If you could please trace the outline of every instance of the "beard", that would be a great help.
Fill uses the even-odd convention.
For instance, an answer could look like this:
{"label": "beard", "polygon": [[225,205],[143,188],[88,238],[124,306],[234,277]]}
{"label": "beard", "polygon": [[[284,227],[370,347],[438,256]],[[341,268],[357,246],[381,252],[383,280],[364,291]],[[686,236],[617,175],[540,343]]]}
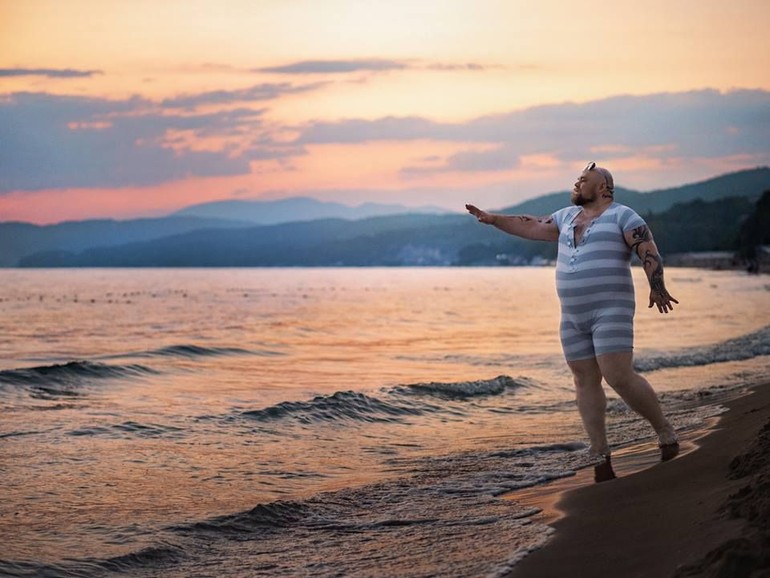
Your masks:
{"label": "beard", "polygon": [[572,204],[578,206],[582,206],[584,205],[589,201],[579,193],[571,195],[571,200]]}

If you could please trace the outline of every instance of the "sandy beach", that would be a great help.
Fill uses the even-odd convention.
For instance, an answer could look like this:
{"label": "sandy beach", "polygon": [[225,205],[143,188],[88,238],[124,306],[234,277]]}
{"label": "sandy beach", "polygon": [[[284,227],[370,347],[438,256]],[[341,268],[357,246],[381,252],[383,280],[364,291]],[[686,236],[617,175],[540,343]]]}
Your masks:
{"label": "sandy beach", "polygon": [[729,409],[707,433],[698,439],[684,438],[680,455],[671,461],[658,464],[657,449],[651,446],[616,452],[612,464],[618,478],[594,484],[592,469],[583,470],[575,477],[549,489],[523,496],[526,501],[544,509],[541,518],[555,529],[555,534],[545,547],[530,554],[514,567],[510,578],[571,577],[770,576],[770,384],[763,384],[726,403]]}

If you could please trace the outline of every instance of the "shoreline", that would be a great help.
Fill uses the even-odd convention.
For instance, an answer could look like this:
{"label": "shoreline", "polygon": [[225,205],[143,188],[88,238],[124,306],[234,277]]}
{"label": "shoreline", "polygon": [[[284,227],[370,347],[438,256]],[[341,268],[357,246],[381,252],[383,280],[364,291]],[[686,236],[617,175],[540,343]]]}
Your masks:
{"label": "shoreline", "polygon": [[683,436],[681,454],[669,462],[660,463],[656,447],[652,443],[619,450],[612,458],[618,478],[602,483],[594,483],[592,467],[582,470],[574,477],[542,489],[510,494],[508,498],[541,508],[543,512],[532,519],[550,526],[556,531],[546,545],[524,557],[505,575],[509,578],[532,578],[562,576],[597,577],[601,576],[648,577],[716,575],[711,570],[741,561],[743,565],[770,564],[770,554],[749,546],[758,529],[736,510],[735,496],[740,490],[743,500],[750,504],[761,503],[766,510],[769,498],[754,487],[755,472],[738,478],[732,470],[747,452],[753,452],[753,461],[760,463],[758,475],[765,478],[765,495],[769,474],[770,435],[758,435],[765,425],[770,423],[770,382],[748,388],[745,394],[723,403],[728,409],[711,427]]}

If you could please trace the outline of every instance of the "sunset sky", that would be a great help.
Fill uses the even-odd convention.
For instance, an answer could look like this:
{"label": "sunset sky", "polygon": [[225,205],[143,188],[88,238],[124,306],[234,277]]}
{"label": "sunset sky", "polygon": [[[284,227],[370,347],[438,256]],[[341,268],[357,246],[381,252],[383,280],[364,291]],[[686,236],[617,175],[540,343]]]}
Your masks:
{"label": "sunset sky", "polygon": [[643,191],[687,183],[735,170],[770,165],[770,2],[763,0],[533,1],[499,0],[0,0],[0,221],[18,220],[39,223],[102,217],[127,218],[164,215],[191,204],[220,199],[272,199],[301,195],[353,204],[369,201],[461,209],[465,201],[493,208],[569,187],[589,159],[612,169],[617,185]]}

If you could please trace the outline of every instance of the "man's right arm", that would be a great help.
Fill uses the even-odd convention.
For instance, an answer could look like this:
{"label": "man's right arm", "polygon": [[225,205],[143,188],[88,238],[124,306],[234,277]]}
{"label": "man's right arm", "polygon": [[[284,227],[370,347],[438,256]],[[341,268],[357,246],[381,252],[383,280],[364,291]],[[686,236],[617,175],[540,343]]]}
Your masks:
{"label": "man's right arm", "polygon": [[465,209],[482,223],[491,225],[509,234],[532,240],[557,241],[559,236],[559,230],[552,217],[537,217],[525,215],[516,215],[508,216],[488,213],[479,209],[473,205],[467,204]]}

